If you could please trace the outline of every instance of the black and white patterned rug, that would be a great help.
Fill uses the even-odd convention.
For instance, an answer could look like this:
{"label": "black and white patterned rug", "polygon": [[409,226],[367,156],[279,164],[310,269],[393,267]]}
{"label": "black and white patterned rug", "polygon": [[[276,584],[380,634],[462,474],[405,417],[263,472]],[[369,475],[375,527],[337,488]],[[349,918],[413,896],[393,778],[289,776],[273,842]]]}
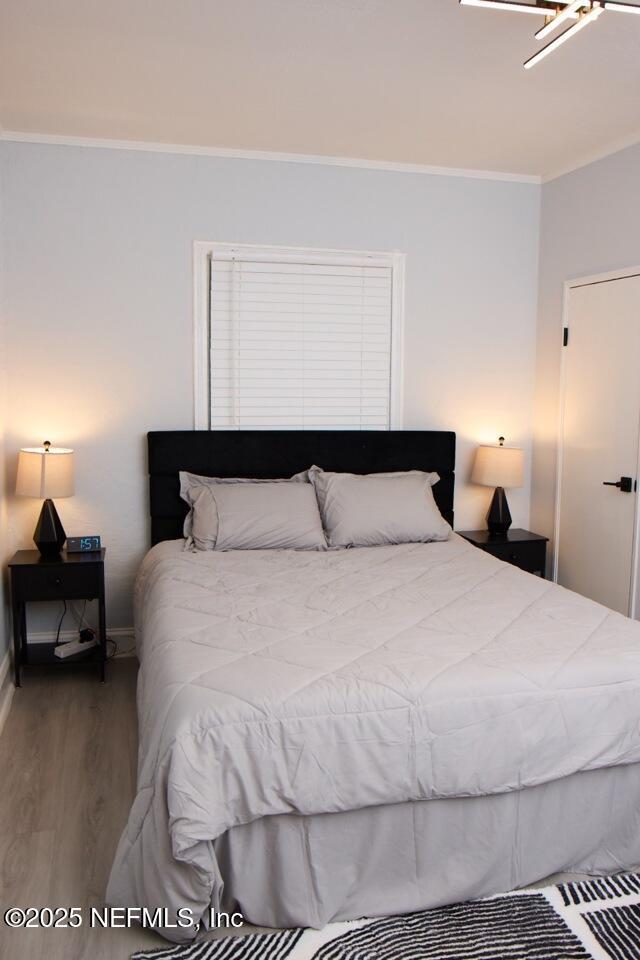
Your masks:
{"label": "black and white patterned rug", "polygon": [[513,893],[397,917],[330,924],[322,930],[296,930],[198,941],[189,945],[133,954],[132,960],[310,960],[464,960],[628,960],[640,960],[640,874],[620,874],[615,876]]}

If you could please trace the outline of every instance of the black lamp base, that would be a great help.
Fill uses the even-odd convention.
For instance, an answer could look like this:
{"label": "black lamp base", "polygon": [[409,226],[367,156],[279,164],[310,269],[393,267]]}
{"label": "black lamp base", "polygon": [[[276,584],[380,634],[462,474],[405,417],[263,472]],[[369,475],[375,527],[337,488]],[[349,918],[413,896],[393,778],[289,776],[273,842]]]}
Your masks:
{"label": "black lamp base", "polygon": [[496,487],[487,516],[487,524],[489,531],[492,535],[497,537],[506,535],[507,532],[512,523],[512,519],[503,487]]}
{"label": "black lamp base", "polygon": [[52,499],[46,499],[43,503],[42,509],[34,533],[34,541],[44,559],[54,559],[58,557],[66,539],[66,535]]}

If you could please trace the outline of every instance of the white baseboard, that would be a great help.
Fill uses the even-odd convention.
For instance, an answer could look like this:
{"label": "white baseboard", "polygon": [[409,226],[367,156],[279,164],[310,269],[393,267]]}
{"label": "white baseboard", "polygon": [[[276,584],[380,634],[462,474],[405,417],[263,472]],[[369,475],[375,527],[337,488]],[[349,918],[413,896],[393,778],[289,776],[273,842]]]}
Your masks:
{"label": "white baseboard", "polygon": [[[15,690],[11,668],[12,662],[12,655],[9,648],[0,662],[0,735],[6,722]],[[118,644],[117,657],[132,657],[136,656],[134,633],[133,627],[107,628],[107,635]],[[54,642],[56,638],[55,633],[49,632],[30,632],[29,637],[29,642]],[[60,640],[65,642],[77,639],[78,634],[77,629],[60,632]]]}
{"label": "white baseboard", "polygon": [[7,650],[0,664],[0,736],[8,717],[13,696],[15,689],[10,671],[11,663],[10,652]]}

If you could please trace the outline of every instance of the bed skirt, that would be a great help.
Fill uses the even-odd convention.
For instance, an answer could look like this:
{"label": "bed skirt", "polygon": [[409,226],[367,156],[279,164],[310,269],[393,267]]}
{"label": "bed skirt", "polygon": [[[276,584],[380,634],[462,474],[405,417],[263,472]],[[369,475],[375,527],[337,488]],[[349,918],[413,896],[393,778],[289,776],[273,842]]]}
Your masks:
{"label": "bed skirt", "polygon": [[640,763],[579,773],[522,791],[490,796],[429,800],[312,816],[276,815],[233,828],[215,842],[215,852],[224,884],[220,909],[240,909],[246,921],[267,927],[322,926],[330,921],[404,913],[523,887],[562,871],[599,874],[635,868],[640,862]]}

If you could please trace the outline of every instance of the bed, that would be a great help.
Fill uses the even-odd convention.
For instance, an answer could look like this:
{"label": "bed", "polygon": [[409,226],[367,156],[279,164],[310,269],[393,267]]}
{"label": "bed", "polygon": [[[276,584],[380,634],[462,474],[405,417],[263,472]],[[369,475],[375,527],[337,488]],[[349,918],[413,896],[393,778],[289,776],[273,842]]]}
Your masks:
{"label": "bed", "polygon": [[[602,873],[634,867],[640,860],[640,624],[481,552],[454,534],[445,541],[320,552],[274,551],[188,552],[180,539],[185,507],[178,496],[178,470],[221,476],[283,477],[319,462],[325,469],[356,472],[420,469],[441,474],[433,493],[445,518],[453,523],[455,435],[443,432],[257,433],[162,432],[149,434],[152,549],[144,560],[136,585],[136,632],[141,666],[138,695],[140,743],[137,795],[117,852],[106,897],[112,905],[167,907],[169,922],[181,907],[200,917],[209,909],[239,909],[247,921],[268,926],[320,926],[332,920],[405,912],[522,886],[562,870]],[[189,939],[195,930],[169,924],[162,931],[171,939]]]}

